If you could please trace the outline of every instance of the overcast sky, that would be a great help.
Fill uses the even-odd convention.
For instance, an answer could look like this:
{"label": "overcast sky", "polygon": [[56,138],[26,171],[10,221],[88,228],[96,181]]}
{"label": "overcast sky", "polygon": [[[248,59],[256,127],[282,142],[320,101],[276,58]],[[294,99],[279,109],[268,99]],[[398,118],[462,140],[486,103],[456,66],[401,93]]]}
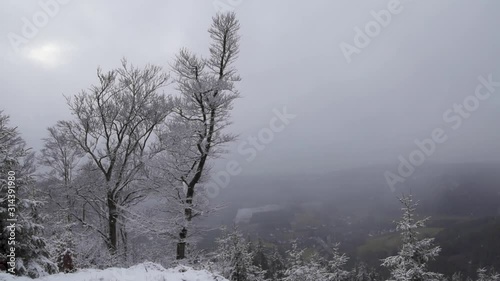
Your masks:
{"label": "overcast sky", "polygon": [[[398,11],[367,46],[351,56],[349,64],[339,46],[343,42],[355,46],[355,27],[362,29],[375,18],[371,12],[386,9],[390,1],[329,1],[186,0],[168,1],[66,1],[31,38],[23,38],[23,17],[31,22],[43,10],[38,1],[3,1],[0,13],[1,52],[0,85],[0,108],[10,115],[12,125],[16,125],[30,145],[39,149],[47,127],[70,116],[63,95],[72,95],[96,82],[96,69],[99,65],[105,70],[119,66],[122,56],[137,65],[152,63],[164,66],[166,71],[175,53],[183,46],[205,55],[209,41],[207,30],[219,3],[232,3],[241,24],[241,50],[237,67],[243,79],[239,85],[243,98],[236,101],[231,131],[241,135],[235,147],[269,126],[275,109],[296,115],[281,132],[276,132],[272,141],[250,161],[235,148],[222,162],[232,159],[239,161],[245,173],[320,171],[398,161],[399,154],[405,157],[417,148],[413,141],[431,137],[433,129],[442,128],[448,138],[446,142],[439,144],[428,161],[495,161],[500,159],[500,86],[490,97],[480,101],[477,107],[456,130],[451,127],[457,123],[443,120],[443,114],[474,94],[480,76],[492,75],[494,81],[500,81],[500,1],[401,1]],[[12,41],[12,33],[25,39],[15,47]]]}

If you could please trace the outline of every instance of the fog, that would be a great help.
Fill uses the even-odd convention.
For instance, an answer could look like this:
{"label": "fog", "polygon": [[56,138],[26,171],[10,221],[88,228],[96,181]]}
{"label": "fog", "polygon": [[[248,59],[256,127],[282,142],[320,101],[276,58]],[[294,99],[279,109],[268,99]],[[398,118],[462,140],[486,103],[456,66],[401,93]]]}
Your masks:
{"label": "fog", "polygon": [[[497,121],[500,117],[500,87],[494,87],[491,95],[472,107],[472,111],[459,115],[454,108],[474,93],[481,83],[478,77],[500,82],[500,40],[498,32],[500,3],[491,1],[400,1],[398,9],[368,44],[347,58],[341,48],[342,42],[355,46],[356,26],[363,30],[374,17],[372,13],[388,8],[388,1],[253,1],[234,1],[234,8],[241,23],[241,49],[237,68],[243,79],[238,86],[242,96],[235,104],[230,131],[239,134],[239,139],[230,148],[230,153],[216,163],[215,169],[224,169],[226,161],[234,160],[241,164],[242,174],[260,174],[319,173],[339,169],[393,162],[396,171],[399,154],[406,158],[417,148],[415,141],[431,138],[435,129],[441,128],[447,139],[437,145],[424,161],[447,162],[477,162],[494,161],[500,158],[500,132]],[[151,1],[147,2],[99,1],[69,1],[30,39],[17,45],[12,43],[10,33],[21,35],[25,18],[31,20],[40,8],[36,1],[22,2],[11,0],[0,10],[1,56],[0,83],[1,107],[11,118],[30,145],[39,150],[46,127],[70,116],[63,95],[72,96],[96,82],[96,69],[99,65],[105,70],[119,66],[122,56],[137,66],[152,63],[163,66],[167,72],[174,55],[182,46],[206,55],[209,37],[206,31],[216,10],[216,1]],[[285,111],[295,116],[256,149],[250,145],[249,138],[269,128],[276,111]]]}

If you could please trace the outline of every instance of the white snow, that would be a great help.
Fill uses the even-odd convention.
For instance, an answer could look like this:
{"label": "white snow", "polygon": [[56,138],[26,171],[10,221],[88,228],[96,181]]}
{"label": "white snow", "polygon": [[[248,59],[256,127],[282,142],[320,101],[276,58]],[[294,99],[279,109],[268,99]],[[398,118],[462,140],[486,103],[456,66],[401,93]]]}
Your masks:
{"label": "white snow", "polygon": [[104,270],[90,269],[81,270],[75,273],[69,273],[67,274],[61,273],[36,279],[31,279],[27,277],[16,277],[12,275],[4,273],[0,273],[0,281],[30,281],[34,280],[47,281],[227,281],[227,279],[215,274],[209,272],[205,270],[195,270],[189,267],[183,266],[179,266],[170,269],[166,269],[159,265],[154,263],[148,262],[136,265],[127,269],[121,268],[109,268]]}

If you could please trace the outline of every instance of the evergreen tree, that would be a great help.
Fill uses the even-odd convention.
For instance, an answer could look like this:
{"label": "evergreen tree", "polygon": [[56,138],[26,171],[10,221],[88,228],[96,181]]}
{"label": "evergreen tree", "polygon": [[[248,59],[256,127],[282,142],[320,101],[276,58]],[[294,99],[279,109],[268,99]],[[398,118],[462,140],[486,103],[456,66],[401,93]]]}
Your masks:
{"label": "evergreen tree", "polygon": [[261,269],[266,271],[266,278],[270,278],[269,265],[268,259],[267,259],[264,246],[263,241],[259,238],[254,249],[250,250],[253,252],[253,265],[254,265]]}
{"label": "evergreen tree", "polygon": [[325,280],[329,280],[330,275],[326,268],[319,262],[320,260],[317,255],[313,255],[310,259],[306,260],[304,258],[304,250],[299,250],[298,248],[297,241],[293,241],[291,250],[287,251],[288,257],[288,263],[287,267],[283,272],[284,278],[283,276],[282,281],[310,281]]}
{"label": "evergreen tree", "polygon": [[351,271],[350,274],[350,281],[368,281],[369,279],[369,275],[366,266],[362,261],[361,263],[357,263]]}
{"label": "evergreen tree", "polygon": [[[33,176],[34,168],[34,153],[31,153],[15,127],[9,127],[9,117],[0,111],[0,192],[2,196],[0,200],[0,222],[2,241],[0,256],[0,260],[11,261],[7,254],[11,252],[11,248],[15,248],[15,270],[9,271],[18,275],[25,275],[35,278],[57,272],[57,268],[54,263],[49,260],[49,254],[46,248],[46,241],[42,236],[43,228],[42,224],[43,218],[40,214],[39,209],[44,203],[35,199],[38,195],[35,189]],[[16,239],[9,240],[13,233]],[[7,219],[14,219],[17,221],[7,221]]]}
{"label": "evergreen tree", "polygon": [[453,273],[453,274],[451,278],[451,281],[463,281],[464,279],[464,277],[463,277],[461,272],[457,272]]}
{"label": "evergreen tree", "polygon": [[223,276],[231,281],[265,281],[265,271],[253,264],[254,254],[250,249],[250,245],[243,237],[243,236],[235,226],[232,232],[227,232],[224,228],[222,237],[216,240],[218,247],[216,256],[218,269],[222,276]]}
{"label": "evergreen tree", "polygon": [[344,267],[348,260],[348,257],[344,254],[339,253],[339,243],[329,247],[329,257],[326,263],[326,267],[328,272],[328,281],[338,281],[345,280],[349,277],[349,272],[344,269]]}
{"label": "evergreen tree", "polygon": [[273,247],[272,253],[270,256],[269,260],[270,260],[269,264],[268,275],[270,280],[275,281],[281,280],[284,277],[283,274],[285,267],[285,262],[283,257],[279,252],[277,248],[278,247]]}
{"label": "evergreen tree", "polygon": [[349,279],[347,280],[354,281],[375,281],[379,280],[379,275],[376,269],[374,268],[368,268],[366,264],[363,262],[358,262],[351,271],[349,275]]}
{"label": "evergreen tree", "polygon": [[486,268],[479,268],[477,271],[478,276],[477,281],[499,281],[500,279],[500,274],[496,273],[494,270],[490,270],[490,272],[488,272]]}
{"label": "evergreen tree", "polygon": [[54,247],[52,251],[51,256],[52,260],[56,262],[57,265],[60,272],[64,272],[66,273],[75,271],[75,243],[73,238],[73,234],[71,229],[65,229],[61,235],[53,242]]}
{"label": "evergreen tree", "polygon": [[433,246],[433,238],[419,239],[417,229],[425,226],[425,222],[429,218],[422,220],[415,220],[415,209],[417,205],[413,200],[411,195],[407,196],[403,195],[399,200],[403,206],[402,208],[403,214],[402,218],[397,224],[397,230],[401,232],[402,241],[403,245],[396,256],[391,256],[384,259],[382,265],[390,269],[391,273],[390,280],[399,281],[429,281],[442,279],[442,274],[431,272],[427,269],[428,262],[438,256],[440,250],[440,246]]}
{"label": "evergreen tree", "polygon": [[379,278],[379,274],[376,268],[368,268],[366,264],[363,262],[359,262],[361,263],[356,264],[354,268],[351,271],[349,275],[349,280],[354,281],[375,281],[380,280]]}

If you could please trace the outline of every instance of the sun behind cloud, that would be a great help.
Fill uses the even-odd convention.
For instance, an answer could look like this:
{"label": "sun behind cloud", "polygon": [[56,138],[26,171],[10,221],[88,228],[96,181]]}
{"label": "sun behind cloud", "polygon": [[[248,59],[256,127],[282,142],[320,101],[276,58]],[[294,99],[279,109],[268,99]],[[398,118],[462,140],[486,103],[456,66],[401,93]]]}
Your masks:
{"label": "sun behind cloud", "polygon": [[40,64],[45,67],[50,68],[56,67],[65,64],[69,61],[69,55],[73,48],[67,44],[56,43],[54,42],[51,42],[43,44],[25,50],[25,56],[29,59]]}

